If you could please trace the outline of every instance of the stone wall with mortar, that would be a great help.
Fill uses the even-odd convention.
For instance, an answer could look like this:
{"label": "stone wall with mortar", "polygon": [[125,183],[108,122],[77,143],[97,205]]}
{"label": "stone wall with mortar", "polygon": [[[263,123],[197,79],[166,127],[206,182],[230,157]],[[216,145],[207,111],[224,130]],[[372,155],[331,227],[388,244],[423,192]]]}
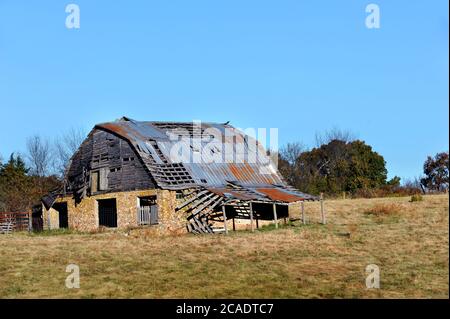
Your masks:
{"label": "stone wall with mortar", "polygon": [[[99,228],[98,209],[98,200],[115,198],[117,207],[117,228],[121,229],[138,227],[137,216],[138,198],[148,196],[157,196],[157,200],[159,220],[159,224],[145,227],[156,227],[160,233],[181,233],[186,232],[186,217],[175,212],[176,202],[176,194],[174,191],[155,189],[148,190],[108,193],[84,198],[80,203],[76,204],[72,196],[61,197],[55,202],[67,202],[69,229],[73,229],[81,231],[94,231]],[[54,209],[47,210],[43,206],[43,217],[44,229],[55,229],[59,228],[58,212]]]}

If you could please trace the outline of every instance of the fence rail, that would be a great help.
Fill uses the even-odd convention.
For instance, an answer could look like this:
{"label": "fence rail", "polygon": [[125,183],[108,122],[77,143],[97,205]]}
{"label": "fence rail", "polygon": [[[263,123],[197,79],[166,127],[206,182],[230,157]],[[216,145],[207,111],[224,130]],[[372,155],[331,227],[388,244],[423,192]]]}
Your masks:
{"label": "fence rail", "polygon": [[14,231],[19,231],[30,230],[30,214],[26,212],[13,213],[7,212],[0,212],[0,233],[10,233]]}

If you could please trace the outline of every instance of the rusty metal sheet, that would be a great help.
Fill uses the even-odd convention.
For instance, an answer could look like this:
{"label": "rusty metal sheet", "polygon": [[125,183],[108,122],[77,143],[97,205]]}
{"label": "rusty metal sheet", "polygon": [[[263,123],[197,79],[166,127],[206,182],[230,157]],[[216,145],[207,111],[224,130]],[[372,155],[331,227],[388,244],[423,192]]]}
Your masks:
{"label": "rusty metal sheet", "polygon": [[222,197],[230,197],[241,200],[245,201],[258,200],[259,196],[256,194],[252,196],[247,193],[240,192],[236,191],[226,188],[210,188],[208,187],[207,189],[212,192]]}
{"label": "rusty metal sheet", "polygon": [[[177,129],[182,130],[187,128],[193,130],[192,123],[160,122],[141,122],[126,118],[114,122],[98,124],[97,128],[106,130],[114,133],[129,141],[134,147],[140,156],[146,159],[145,163],[151,173],[158,175],[159,171],[151,163],[161,164],[162,161],[168,165],[180,163],[196,185],[214,189],[218,192],[223,191],[243,200],[262,198],[286,202],[291,202],[302,200],[304,194],[285,189],[287,185],[259,143],[256,148],[249,146],[247,141],[252,141],[251,137],[245,142],[245,134],[235,128],[230,134],[225,135],[226,129],[233,129],[231,125],[214,123],[201,123],[203,129],[212,128],[217,130],[225,137],[218,143],[221,147],[217,152],[225,157],[226,150],[233,150],[235,156],[242,156],[243,161],[239,162],[235,160],[231,163],[224,160],[217,162],[212,154],[202,153],[204,162],[194,162],[185,156],[179,161],[172,160],[170,153],[176,142],[195,153],[191,143],[203,147],[201,138],[190,136],[184,140],[171,140],[170,135],[171,129]],[[255,196],[231,191],[225,187],[230,182],[237,182],[248,190],[253,189]],[[164,177],[158,177],[157,182],[161,188],[174,189],[179,189],[183,187],[183,183],[175,185],[169,181],[165,182]],[[254,156],[258,153],[255,162],[247,161],[249,157]],[[282,188],[274,188],[275,184]],[[154,141],[153,146],[148,143]],[[236,145],[237,141],[243,144]],[[193,187],[191,182],[188,187]]]}
{"label": "rusty metal sheet", "polygon": [[289,203],[294,202],[305,200],[305,198],[303,197],[292,194],[284,190],[277,188],[255,188],[256,191],[262,193],[272,200],[277,201],[285,202]]}

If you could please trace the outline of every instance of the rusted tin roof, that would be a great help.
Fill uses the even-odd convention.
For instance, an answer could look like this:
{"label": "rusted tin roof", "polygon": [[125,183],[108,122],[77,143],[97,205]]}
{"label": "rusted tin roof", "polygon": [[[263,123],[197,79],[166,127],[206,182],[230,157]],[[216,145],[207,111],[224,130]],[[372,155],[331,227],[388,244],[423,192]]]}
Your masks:
{"label": "rusted tin roof", "polygon": [[[274,201],[293,202],[304,199],[303,195],[310,196],[302,193],[293,193],[280,174],[274,164],[267,155],[263,147],[251,137],[227,124],[209,123],[202,123],[198,127],[190,123],[136,121],[128,118],[123,118],[114,122],[98,124],[96,128],[108,131],[129,141],[141,158],[154,178],[159,187],[166,189],[182,189],[197,186],[206,188],[221,195],[233,196],[242,200],[263,199],[269,199]],[[249,192],[241,192],[227,188],[228,183],[237,183]],[[231,158],[225,158],[230,152],[234,154]],[[200,155],[201,160],[193,160]],[[204,140],[205,136],[212,138]]]}
{"label": "rusted tin roof", "polygon": [[286,190],[277,188],[256,188],[256,191],[262,193],[268,197],[270,199],[274,201],[289,202],[287,203],[294,202],[305,200],[305,196],[298,195],[294,194],[291,193]]}
{"label": "rusted tin roof", "polygon": [[245,187],[243,186],[239,189],[234,189],[229,187],[219,188],[206,188],[210,191],[216,194],[226,198],[236,199],[244,201],[254,201],[291,203],[300,201],[304,201],[317,200],[318,198],[314,196],[280,186],[264,187],[265,188],[255,187]]}

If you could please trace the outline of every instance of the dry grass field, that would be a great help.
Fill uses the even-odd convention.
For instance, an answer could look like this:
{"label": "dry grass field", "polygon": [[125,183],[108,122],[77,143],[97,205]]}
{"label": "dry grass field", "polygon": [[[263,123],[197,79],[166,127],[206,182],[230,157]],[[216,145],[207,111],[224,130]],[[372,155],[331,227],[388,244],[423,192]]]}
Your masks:
{"label": "dry grass field", "polygon": [[[136,230],[127,234],[123,232],[88,234],[56,233],[0,235],[0,298],[246,298],[449,298],[449,208],[447,195],[431,195],[418,202],[409,202],[409,198],[359,199],[326,201],[328,225],[320,225],[317,203],[307,205],[308,224],[291,223],[276,230],[269,225],[254,233],[239,231],[229,235],[203,236],[155,237],[150,231]],[[365,289],[365,268],[369,263],[378,265],[381,272],[381,289]],[[81,289],[65,288],[66,266],[71,263],[79,264],[81,276]]]}

